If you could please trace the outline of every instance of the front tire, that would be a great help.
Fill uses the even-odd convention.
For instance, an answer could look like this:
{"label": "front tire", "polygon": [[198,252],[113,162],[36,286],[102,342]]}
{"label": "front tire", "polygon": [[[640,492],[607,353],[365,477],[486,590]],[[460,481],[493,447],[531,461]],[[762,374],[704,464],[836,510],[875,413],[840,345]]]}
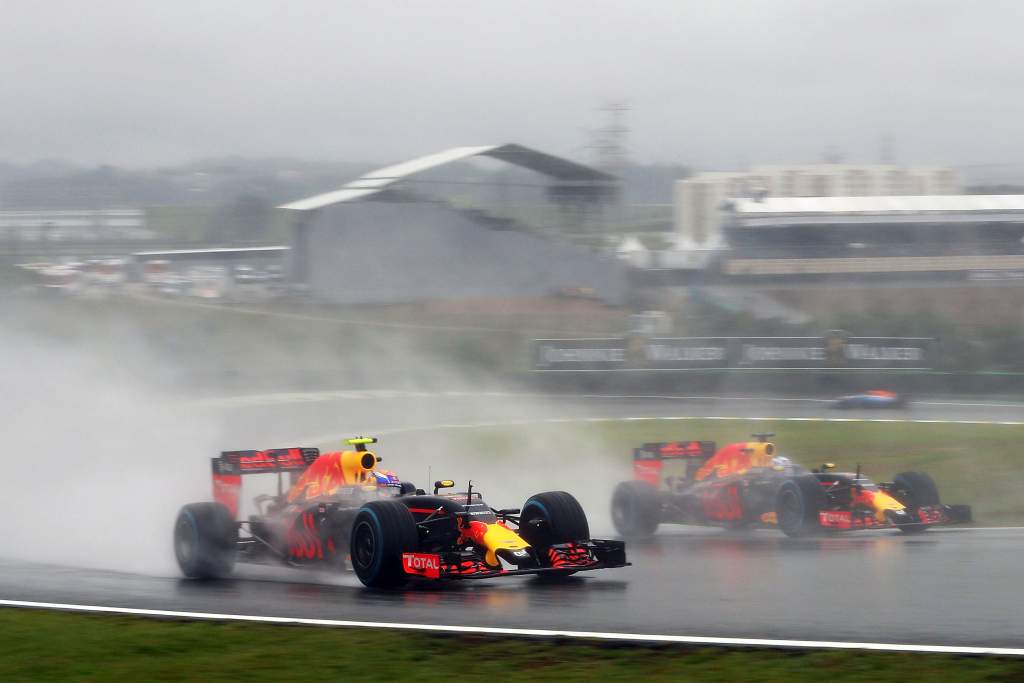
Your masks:
{"label": "front tire", "polygon": [[660,522],[660,503],[657,489],[646,482],[633,480],[619,483],[614,490],[611,503],[612,521],[618,533],[624,537],[647,537],[656,532]]}
{"label": "front tire", "polygon": [[[915,471],[898,473],[894,478],[893,485],[897,492],[897,497],[905,506],[911,515],[917,518],[917,511],[919,507],[940,505],[941,501],[937,486],[931,476],[923,472]],[[899,526],[903,533],[913,534],[925,532],[928,527],[924,524],[908,524]]]}
{"label": "front tire", "polygon": [[[565,491],[554,491],[536,494],[528,499],[521,509],[519,535],[532,546],[539,557],[545,558],[549,546],[576,541],[585,541],[590,539],[589,525],[583,508],[575,497]],[[575,574],[575,570],[566,570],[540,576],[556,580]]]}
{"label": "front tire", "polygon": [[351,531],[350,556],[352,567],[361,582],[368,587],[390,589],[401,587],[409,580],[402,567],[402,554],[408,552],[417,552],[419,544],[418,533],[413,515],[402,502],[395,500],[378,500],[365,503],[357,514]]}
{"label": "front tire", "polygon": [[180,509],[174,528],[174,548],[176,559],[183,574],[188,578],[201,579],[219,578],[229,575],[233,569],[237,554],[238,526],[230,512],[224,505],[214,502],[187,504]]}
{"label": "front tire", "polygon": [[901,501],[909,508],[915,508],[925,506],[932,506],[941,504],[940,497],[937,486],[931,476],[923,472],[915,471],[898,473],[893,480],[894,486],[900,493]]}
{"label": "front tire", "polygon": [[553,491],[537,494],[529,498],[521,509],[521,518],[520,536],[535,548],[545,548],[550,545],[576,541],[590,540],[589,525],[583,508],[575,497],[565,491]]}
{"label": "front tire", "polygon": [[810,473],[789,479],[781,485],[776,495],[775,509],[777,522],[781,531],[791,537],[805,537],[821,532],[819,514],[826,502],[825,497],[817,478]]}

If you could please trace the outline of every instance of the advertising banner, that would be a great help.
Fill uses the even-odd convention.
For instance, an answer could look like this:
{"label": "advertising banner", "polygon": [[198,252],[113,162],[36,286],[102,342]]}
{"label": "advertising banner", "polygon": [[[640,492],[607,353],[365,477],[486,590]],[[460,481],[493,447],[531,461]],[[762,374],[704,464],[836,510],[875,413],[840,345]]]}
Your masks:
{"label": "advertising banner", "polygon": [[644,356],[647,367],[660,369],[683,368],[723,368],[728,366],[729,350],[729,340],[725,338],[653,338],[646,341],[644,348]]}
{"label": "advertising banner", "polygon": [[842,357],[848,367],[881,368],[928,369],[934,364],[934,338],[892,338],[870,337],[848,337],[842,348]]}
{"label": "advertising banner", "polygon": [[534,341],[534,361],[535,369],[543,371],[570,370],[575,371],[610,370],[624,368],[626,364],[626,340],[622,338],[593,338],[591,339],[561,339],[553,340],[543,339]]}
{"label": "advertising banner", "polygon": [[824,340],[820,337],[768,337],[760,338],[736,338],[735,354],[732,359],[734,367],[779,368],[811,368],[815,369],[827,367],[827,355]]}
{"label": "advertising banner", "polygon": [[926,370],[934,364],[935,339],[925,338],[851,337],[840,331],[833,331],[821,337],[720,337],[648,338],[641,336],[618,338],[536,340],[534,344],[534,369],[540,371],[664,370],[707,369],[758,369],[833,370],[883,369]]}

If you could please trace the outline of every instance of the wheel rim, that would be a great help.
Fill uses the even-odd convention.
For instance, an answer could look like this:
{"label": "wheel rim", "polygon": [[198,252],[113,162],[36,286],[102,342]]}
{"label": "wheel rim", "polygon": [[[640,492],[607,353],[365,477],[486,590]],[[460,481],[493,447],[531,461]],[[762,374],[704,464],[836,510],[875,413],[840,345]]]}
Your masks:
{"label": "wheel rim", "polygon": [[375,540],[372,528],[367,522],[363,522],[358,525],[353,534],[354,540],[352,546],[352,560],[354,565],[361,568],[367,568],[371,566],[373,562],[375,554]]}
{"label": "wheel rim", "polygon": [[799,527],[801,520],[802,507],[796,494],[791,490],[785,490],[780,495],[778,515],[778,522],[780,526],[785,529],[793,529]]}
{"label": "wheel rim", "polygon": [[897,488],[898,494],[902,496],[902,501],[905,507],[909,509],[916,508],[917,506],[912,491],[904,487]]}
{"label": "wheel rim", "polygon": [[545,529],[543,525],[538,525],[538,522],[546,523],[549,521],[540,509],[535,505],[531,505],[524,509],[524,511],[529,510],[529,516],[524,515],[521,519],[522,523],[520,528],[529,530],[525,534],[530,537],[525,539],[532,545],[536,546],[545,547],[551,544],[551,533],[549,523]]}

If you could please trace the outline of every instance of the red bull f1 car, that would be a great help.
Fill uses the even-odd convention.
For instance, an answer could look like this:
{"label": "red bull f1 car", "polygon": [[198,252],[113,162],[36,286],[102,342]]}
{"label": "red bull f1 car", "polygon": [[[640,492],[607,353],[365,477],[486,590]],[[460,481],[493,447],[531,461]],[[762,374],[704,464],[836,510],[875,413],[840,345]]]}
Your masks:
{"label": "red bull f1 car", "polygon": [[837,472],[829,462],[810,471],[778,454],[769,434],[755,434],[753,441],[729,444],[719,449],[711,441],[682,441],[646,444],[634,450],[634,480],[620,483],[613,493],[611,508],[614,525],[624,537],[652,535],[661,523],[739,527],[776,527],[789,536],[808,536],[827,531],[891,528],[914,534],[931,526],[973,521],[969,505],[942,505],[937,487],[930,476],[922,472],[902,472],[892,482],[876,484],[861,474],[859,465],[856,472]]}
{"label": "red bull f1 car", "polygon": [[[214,501],[186,504],[179,512],[174,529],[174,554],[183,573],[189,578],[212,578],[230,574],[236,562],[277,563],[298,567],[352,568],[366,586],[394,589],[412,580],[439,581],[531,574],[564,577],[580,571],[627,566],[624,542],[590,539],[587,517],[575,497],[561,490],[532,495],[520,509],[491,509],[470,484],[466,493],[440,493],[454,486],[451,480],[436,481],[431,496],[388,471],[378,469],[379,458],[365,447],[377,439],[361,437],[347,441],[352,449],[322,454],[316,448],[292,448],[257,451],[228,451],[212,459]],[[277,476],[277,494],[253,497],[255,512],[239,521],[239,500],[243,478],[256,474],[272,474]],[[284,491],[283,475],[290,476],[288,490]]]}

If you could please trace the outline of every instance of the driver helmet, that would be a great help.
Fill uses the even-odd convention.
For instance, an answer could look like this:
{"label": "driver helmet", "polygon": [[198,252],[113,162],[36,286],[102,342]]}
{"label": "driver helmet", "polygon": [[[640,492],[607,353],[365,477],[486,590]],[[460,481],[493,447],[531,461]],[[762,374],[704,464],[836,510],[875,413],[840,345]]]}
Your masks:
{"label": "driver helmet", "polygon": [[372,474],[378,487],[400,487],[400,481],[396,475],[390,472],[375,470],[370,474]]}

